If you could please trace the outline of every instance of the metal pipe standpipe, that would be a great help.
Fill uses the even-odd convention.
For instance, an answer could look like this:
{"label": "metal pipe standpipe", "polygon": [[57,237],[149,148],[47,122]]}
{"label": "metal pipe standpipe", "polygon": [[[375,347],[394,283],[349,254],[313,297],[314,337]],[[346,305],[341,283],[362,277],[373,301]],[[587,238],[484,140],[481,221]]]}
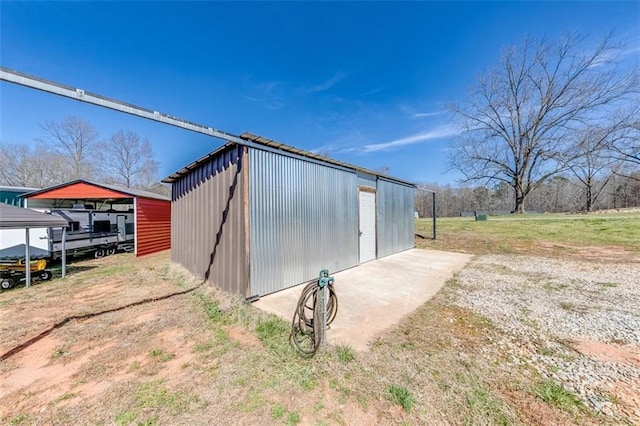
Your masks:
{"label": "metal pipe standpipe", "polygon": [[326,268],[319,273],[319,278],[309,283],[305,286],[299,299],[292,321],[291,340],[297,349],[306,356],[313,356],[321,346],[326,350],[326,331],[335,318],[338,310],[338,300],[333,285],[335,281]]}

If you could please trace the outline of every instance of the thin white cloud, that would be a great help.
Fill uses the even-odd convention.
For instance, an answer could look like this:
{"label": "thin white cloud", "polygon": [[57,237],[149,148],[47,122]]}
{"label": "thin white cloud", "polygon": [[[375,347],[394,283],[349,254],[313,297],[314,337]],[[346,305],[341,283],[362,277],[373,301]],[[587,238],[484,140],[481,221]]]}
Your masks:
{"label": "thin white cloud", "polygon": [[440,110],[442,111],[427,112],[423,112],[413,113],[412,117],[415,118],[419,118],[436,116],[442,114],[446,112],[446,110]]}
{"label": "thin white cloud", "polygon": [[272,91],[278,87],[283,85],[284,84],[278,81],[273,81],[271,82],[266,82],[259,85],[258,84],[258,89],[262,91],[266,94],[270,94]]}
{"label": "thin white cloud", "polygon": [[272,100],[260,98],[257,98],[249,96],[241,96],[245,99],[250,101],[261,105],[269,109],[273,110],[277,110],[281,109],[281,108],[286,105],[282,102],[277,100]]}
{"label": "thin white cloud", "polygon": [[457,135],[461,132],[451,126],[443,126],[436,129],[387,142],[375,144],[364,145],[361,150],[366,153],[386,150],[406,145],[410,145],[451,136]]}
{"label": "thin white cloud", "polygon": [[247,84],[248,88],[245,89],[248,94],[240,96],[245,99],[271,110],[278,110],[286,106],[285,102],[282,95],[283,88],[285,88],[287,84],[281,81],[266,81],[261,83],[251,83]]}
{"label": "thin white cloud", "polygon": [[640,46],[636,46],[638,47],[628,49],[623,51],[621,55],[623,57],[630,55],[636,54],[640,54]]}
{"label": "thin white cloud", "polygon": [[367,96],[371,95],[376,94],[385,90],[389,87],[387,86],[382,86],[384,87],[375,88],[359,94],[358,96]]}
{"label": "thin white cloud", "polygon": [[302,88],[302,91],[306,93],[312,93],[325,91],[333,87],[339,82],[343,80],[347,77],[347,74],[343,72],[339,72],[328,80],[318,85],[306,87]]}
{"label": "thin white cloud", "polygon": [[622,50],[617,49],[609,52],[598,59],[591,65],[590,64],[589,68],[594,68],[613,63],[616,60],[625,60],[627,57],[640,54],[640,46],[638,46]]}
{"label": "thin white cloud", "polygon": [[343,148],[333,151],[337,154],[354,152],[359,151],[360,151],[360,148],[350,147],[352,148]]}
{"label": "thin white cloud", "polygon": [[416,119],[432,117],[441,115],[447,113],[447,109],[445,107],[446,102],[438,101],[431,102],[421,102],[420,105],[412,106],[413,105],[401,104],[396,107],[409,118],[412,119]]}
{"label": "thin white cloud", "polygon": [[320,155],[326,155],[334,151],[336,146],[332,145],[323,145],[315,148],[310,149],[309,152]]}
{"label": "thin white cloud", "polygon": [[596,59],[592,64],[587,67],[590,68],[594,68],[606,65],[613,63],[612,62],[616,57],[621,58],[623,54],[617,54],[611,53],[606,55],[602,55],[602,57]]}

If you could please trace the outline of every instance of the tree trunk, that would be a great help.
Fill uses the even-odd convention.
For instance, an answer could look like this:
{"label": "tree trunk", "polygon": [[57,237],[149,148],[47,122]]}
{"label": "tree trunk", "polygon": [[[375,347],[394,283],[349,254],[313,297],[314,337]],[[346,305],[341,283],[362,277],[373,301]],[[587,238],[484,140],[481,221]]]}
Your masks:
{"label": "tree trunk", "polygon": [[526,196],[523,191],[519,186],[517,186],[513,189],[515,189],[515,204],[514,208],[513,213],[518,214],[524,214],[525,210],[524,203]]}

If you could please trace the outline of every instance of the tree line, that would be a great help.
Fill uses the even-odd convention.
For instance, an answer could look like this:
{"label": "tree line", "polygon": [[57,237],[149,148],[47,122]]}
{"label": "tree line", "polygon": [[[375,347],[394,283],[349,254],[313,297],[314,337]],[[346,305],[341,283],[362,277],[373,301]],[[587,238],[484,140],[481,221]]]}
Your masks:
{"label": "tree line", "polygon": [[[491,186],[457,186],[428,183],[419,184],[423,187],[437,191],[436,217],[453,217],[476,212],[484,212],[494,214],[510,214],[513,209],[514,192],[512,187],[503,182]],[[543,183],[527,197],[524,208],[529,212],[546,213],[587,213],[586,203],[587,193],[579,180],[568,175],[557,175]],[[614,210],[640,207],[640,171],[635,176],[629,177],[612,174],[597,181],[598,195],[592,205],[592,210]],[[416,191],[415,208],[420,217],[432,217],[432,195],[423,191]]]}
{"label": "tree line", "polygon": [[[613,207],[622,201],[612,195],[622,188],[630,188],[629,203],[637,205],[636,189],[640,176],[640,77],[638,70],[638,52],[609,35],[596,44],[589,44],[587,39],[577,34],[569,34],[555,42],[528,38],[523,44],[505,49],[497,65],[480,76],[465,101],[450,106],[458,126],[462,129],[461,136],[452,143],[450,166],[464,175],[464,184],[480,184],[471,191],[493,191],[497,188],[509,188],[510,206],[499,206],[516,213],[524,213],[527,208],[546,211],[558,210],[536,199],[554,188],[567,192],[554,196],[572,199],[564,209],[586,211],[603,206]],[[467,190],[459,187],[461,193]]]}
{"label": "tree line", "polygon": [[159,164],[155,157],[152,146],[148,139],[140,137],[136,132],[129,130],[119,130],[103,140],[92,124],[80,117],[69,116],[59,121],[48,121],[40,125],[41,135],[35,139],[36,144],[14,143],[0,142],[0,181],[3,185],[42,188],[78,179],[84,179],[151,191],[167,195],[168,189],[160,183],[158,178]]}

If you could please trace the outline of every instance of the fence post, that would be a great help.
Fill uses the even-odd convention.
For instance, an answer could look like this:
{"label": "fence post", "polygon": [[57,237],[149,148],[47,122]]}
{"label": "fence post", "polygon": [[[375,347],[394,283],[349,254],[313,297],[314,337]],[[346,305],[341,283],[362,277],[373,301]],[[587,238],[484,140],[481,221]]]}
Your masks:
{"label": "fence post", "polygon": [[433,238],[435,241],[437,237],[436,232],[436,193],[432,191],[432,208],[433,228]]}

